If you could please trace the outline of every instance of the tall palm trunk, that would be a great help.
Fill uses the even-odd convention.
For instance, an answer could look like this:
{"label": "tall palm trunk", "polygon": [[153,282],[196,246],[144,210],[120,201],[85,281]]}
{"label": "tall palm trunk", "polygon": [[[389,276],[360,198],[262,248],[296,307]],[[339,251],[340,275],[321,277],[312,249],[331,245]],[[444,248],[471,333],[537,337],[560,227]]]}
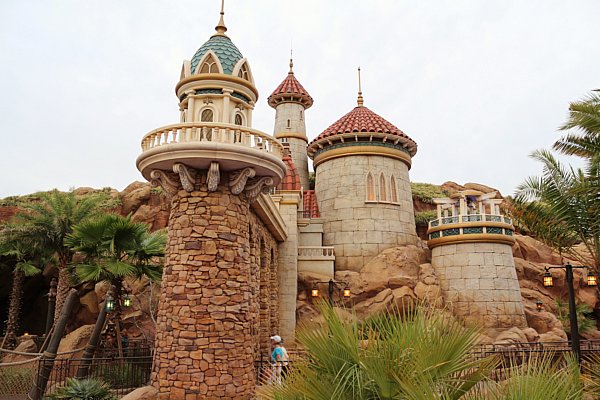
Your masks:
{"label": "tall palm trunk", "polygon": [[19,327],[19,319],[20,315],[23,291],[23,285],[25,278],[24,272],[16,268],[13,271],[13,280],[9,303],[8,317],[6,327],[5,336],[1,348],[14,349],[17,343],[17,331]]}
{"label": "tall palm trunk", "polygon": [[55,310],[54,323],[55,325],[62,312],[63,305],[65,301],[70,290],[71,280],[70,273],[67,268],[69,260],[69,256],[64,254],[59,255],[58,272],[59,270],[58,276],[57,293]]}

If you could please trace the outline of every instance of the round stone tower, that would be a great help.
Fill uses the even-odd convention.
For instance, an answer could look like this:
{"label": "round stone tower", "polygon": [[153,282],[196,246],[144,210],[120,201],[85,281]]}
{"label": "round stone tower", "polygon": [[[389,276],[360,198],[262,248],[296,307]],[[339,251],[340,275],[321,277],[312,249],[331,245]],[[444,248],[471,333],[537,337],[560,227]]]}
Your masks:
{"label": "round stone tower", "polygon": [[313,105],[313,99],[296,78],[293,71],[293,60],[290,58],[290,69],[287,76],[268,98],[268,104],[276,110],[274,130],[274,136],[282,142],[289,143],[289,151],[294,164],[296,165],[300,179],[301,185],[305,190],[309,190],[307,145],[308,139],[306,135],[305,116],[305,111]]}
{"label": "round stone tower", "polygon": [[438,218],[429,223],[428,236],[428,245],[432,252],[432,264],[440,279],[445,298],[454,314],[475,325],[480,326],[492,333],[499,329],[527,326],[512,250],[514,242],[512,220],[500,214],[499,205],[502,199],[495,199],[496,192],[485,194],[474,189],[456,193],[450,198],[434,200],[437,205]]}
{"label": "round stone tower", "polygon": [[385,249],[400,245],[416,244],[417,240],[409,175],[411,161],[417,150],[417,144],[399,129],[363,105],[362,94],[359,89],[358,106],[329,127],[308,145],[308,155],[313,159],[316,176],[316,194],[324,225],[324,246],[335,246],[335,270],[350,270],[357,271],[372,258]]}
{"label": "round stone tower", "polygon": [[145,178],[159,184],[171,200],[171,212],[168,227],[168,240],[157,320],[154,362],[151,383],[158,388],[161,398],[177,399],[252,398],[255,384],[253,363],[258,336],[254,332],[259,320],[258,281],[252,272],[249,238],[249,206],[262,192],[279,183],[285,174],[282,145],[270,136],[251,128],[252,110],[258,96],[248,62],[227,36],[222,12],[215,34],[195,53],[191,61],[184,61],[180,80],[176,87],[182,122],[156,129],[145,135],[142,141],[142,153],[137,160],[137,167]]}

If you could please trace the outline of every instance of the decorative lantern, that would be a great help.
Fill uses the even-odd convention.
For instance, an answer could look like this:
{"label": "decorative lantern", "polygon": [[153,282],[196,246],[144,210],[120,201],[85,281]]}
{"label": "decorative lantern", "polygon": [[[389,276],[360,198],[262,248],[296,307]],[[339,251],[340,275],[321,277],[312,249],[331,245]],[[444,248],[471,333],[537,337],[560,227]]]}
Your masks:
{"label": "decorative lantern", "polygon": [[592,271],[589,271],[588,269],[587,280],[587,286],[597,286],[597,278],[596,274]]}
{"label": "decorative lantern", "polygon": [[345,298],[349,298],[351,295],[350,289],[347,287],[346,286],[343,290],[343,295]]}
{"label": "decorative lantern", "polygon": [[543,308],[543,302],[541,300],[537,299],[535,302],[537,309],[538,312],[541,312]]}
{"label": "decorative lantern", "polygon": [[106,296],[105,307],[107,312],[112,312],[115,308],[115,302],[112,296],[110,294]]}
{"label": "decorative lantern", "polygon": [[131,305],[131,299],[129,295],[130,294],[125,294],[124,298],[123,299],[123,306],[126,307],[130,307]]}
{"label": "decorative lantern", "polygon": [[553,287],[553,278],[551,274],[547,268],[546,271],[543,277],[543,286],[546,287]]}
{"label": "decorative lantern", "polygon": [[319,295],[319,291],[317,287],[315,286],[314,285],[311,291],[311,296],[314,297],[318,297]]}

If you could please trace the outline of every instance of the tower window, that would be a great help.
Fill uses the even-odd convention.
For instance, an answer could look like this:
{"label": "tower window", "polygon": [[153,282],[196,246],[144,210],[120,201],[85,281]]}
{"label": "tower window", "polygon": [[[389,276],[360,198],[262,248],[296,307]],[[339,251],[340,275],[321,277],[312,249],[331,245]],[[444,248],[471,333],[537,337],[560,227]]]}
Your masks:
{"label": "tower window", "polygon": [[287,128],[291,128],[291,120],[289,119],[287,119]]}
{"label": "tower window", "polygon": [[390,179],[390,188],[391,202],[396,203],[398,203],[397,189],[396,184],[396,180],[394,176],[392,175]]}
{"label": "tower window", "polygon": [[248,70],[247,65],[245,62],[241,67],[238,73],[238,77],[249,81],[249,74]]}
{"label": "tower window", "polygon": [[380,201],[387,201],[385,176],[382,172],[380,175]]}
{"label": "tower window", "polygon": [[300,120],[303,120],[303,112],[304,111],[300,110]]}
{"label": "tower window", "polygon": [[201,70],[200,68],[200,73],[218,73],[219,71],[217,63],[213,56],[209,54],[208,56],[202,65]]}
{"label": "tower window", "polygon": [[367,201],[376,201],[375,197],[374,180],[372,174],[369,172],[367,176]]}
{"label": "tower window", "polygon": [[234,122],[235,120],[235,125],[241,125],[243,124],[242,117],[240,114],[236,114],[235,117]]}
{"label": "tower window", "polygon": [[204,109],[201,114],[201,122],[213,122],[214,116],[214,115],[212,110],[207,108],[208,109]]}

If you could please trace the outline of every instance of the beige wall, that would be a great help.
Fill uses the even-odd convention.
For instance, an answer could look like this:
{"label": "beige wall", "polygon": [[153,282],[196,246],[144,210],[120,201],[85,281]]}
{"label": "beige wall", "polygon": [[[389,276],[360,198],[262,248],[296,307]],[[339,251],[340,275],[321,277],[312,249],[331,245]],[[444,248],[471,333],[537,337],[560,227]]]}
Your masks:
{"label": "beige wall", "polygon": [[288,142],[290,146],[290,151],[292,159],[298,171],[303,189],[309,189],[308,177],[309,173],[308,168],[307,141],[297,137],[286,137],[287,134],[306,137],[305,116],[305,111],[304,106],[298,103],[290,102],[285,102],[277,105],[274,129],[274,136],[284,142]]}
{"label": "beige wall", "polygon": [[[417,240],[412,199],[407,166],[402,161],[382,156],[366,155],[353,155],[333,159],[318,165],[316,172],[316,191],[322,218],[324,222],[324,246],[335,246],[336,270],[349,270],[358,271],[368,261],[385,249],[399,245],[415,244]],[[398,204],[378,202],[370,203],[366,202],[366,181],[369,170],[373,173],[375,180],[375,188],[378,188],[379,175],[382,171],[388,183],[388,195],[390,176],[394,175],[397,186]]]}
{"label": "beige wall", "polygon": [[467,321],[485,328],[527,327],[511,246],[505,244],[491,243],[463,243],[435,247],[432,251],[432,263],[440,280],[445,297],[455,315],[463,318]]}

